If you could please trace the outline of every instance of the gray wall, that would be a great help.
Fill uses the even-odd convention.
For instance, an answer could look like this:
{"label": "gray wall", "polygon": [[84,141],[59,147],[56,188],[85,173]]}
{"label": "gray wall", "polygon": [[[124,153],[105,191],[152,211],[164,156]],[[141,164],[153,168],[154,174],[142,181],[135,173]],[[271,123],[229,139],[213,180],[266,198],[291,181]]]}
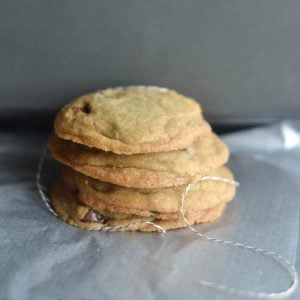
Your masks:
{"label": "gray wall", "polygon": [[205,1],[195,0],[114,0],[110,1],[68,0],[5,0],[0,1],[0,106],[2,112],[17,110],[53,110],[75,97],[84,93],[108,86],[145,84],[158,85],[174,88],[200,100],[208,116],[218,118],[258,118],[284,116],[300,116],[300,1],[282,0],[209,0]]}

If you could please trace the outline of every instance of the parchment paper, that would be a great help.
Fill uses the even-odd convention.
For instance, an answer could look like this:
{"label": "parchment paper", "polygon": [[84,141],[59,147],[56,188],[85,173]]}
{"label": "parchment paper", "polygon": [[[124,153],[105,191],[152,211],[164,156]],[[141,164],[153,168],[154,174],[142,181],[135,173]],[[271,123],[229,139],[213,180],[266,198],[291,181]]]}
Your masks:
{"label": "parchment paper", "polygon": [[[286,272],[270,259],[251,252],[222,245],[217,245],[199,238],[188,229],[171,231],[166,234],[122,233],[111,233],[84,231],[65,224],[47,211],[39,197],[35,184],[36,169],[40,153],[47,139],[46,135],[5,132],[0,134],[0,271],[0,300],[44,299],[49,300],[143,299],[237,299],[242,298],[199,285],[200,279],[213,281],[236,288],[259,292],[276,292],[289,286],[289,278]],[[300,267],[298,243],[300,182],[300,122],[286,122],[271,126],[236,133],[223,137],[233,150],[230,165],[241,185],[235,199],[228,207],[223,217],[217,223],[195,226],[198,230],[210,236],[237,241],[275,251]],[[43,177],[47,183],[55,178],[55,163],[48,162],[45,166]],[[299,289],[290,299],[299,299]]]}

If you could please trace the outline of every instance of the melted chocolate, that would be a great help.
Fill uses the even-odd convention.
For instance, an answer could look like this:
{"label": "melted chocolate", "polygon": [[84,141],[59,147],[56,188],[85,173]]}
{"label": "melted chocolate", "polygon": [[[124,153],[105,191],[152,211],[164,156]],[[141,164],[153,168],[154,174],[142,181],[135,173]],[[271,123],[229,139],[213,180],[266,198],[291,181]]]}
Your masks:
{"label": "melted chocolate", "polygon": [[109,219],[105,216],[104,216],[98,212],[92,209],[90,209],[86,214],[82,220],[80,221],[85,222],[89,222],[100,223],[105,224],[108,220]]}

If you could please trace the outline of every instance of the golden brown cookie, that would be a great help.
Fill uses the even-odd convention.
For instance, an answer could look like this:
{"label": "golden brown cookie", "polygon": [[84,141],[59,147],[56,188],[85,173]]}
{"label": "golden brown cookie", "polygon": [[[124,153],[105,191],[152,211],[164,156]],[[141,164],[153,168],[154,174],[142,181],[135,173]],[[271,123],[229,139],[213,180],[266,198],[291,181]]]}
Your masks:
{"label": "golden brown cookie", "polygon": [[[104,227],[125,226],[133,222],[146,221],[154,222],[166,230],[187,227],[183,219],[173,220],[158,220],[152,217],[148,218],[135,216],[136,215],[110,213],[106,211],[93,209],[79,202],[76,196],[76,192],[73,192],[65,187],[59,181],[53,188],[51,199],[52,206],[60,218],[72,225],[85,229],[92,229],[97,230]],[[211,209],[200,211],[196,214],[189,217],[190,224],[194,224],[210,222],[216,220],[222,213],[225,207],[223,203]],[[159,231],[156,227],[147,224],[137,223],[129,228],[128,231],[146,231],[144,232]]]}
{"label": "golden brown cookie", "polygon": [[[181,217],[179,210],[181,205],[181,199],[185,186],[180,186],[168,188],[150,189],[136,189],[128,188],[100,181],[83,175],[69,168],[64,168],[62,176],[64,183],[68,188],[78,192],[78,199],[83,203],[90,207],[97,209],[106,210],[112,212],[130,214],[146,217],[154,217],[157,219],[177,219]],[[228,202],[234,197],[236,189],[234,185],[218,181],[199,181],[191,186],[184,203],[185,211],[187,216],[193,215],[200,211],[212,208],[222,203]],[[224,167],[209,173],[208,176],[215,176],[233,180],[233,176],[228,168]]]}
{"label": "golden brown cookie", "polygon": [[55,159],[88,176],[108,182],[128,187],[143,188],[155,188],[182,185],[194,181],[194,179],[206,174],[210,171],[219,167],[227,162],[229,156],[229,152],[227,147],[216,134],[212,134],[206,137],[202,137],[195,141],[193,145],[184,150],[157,153],[153,153],[129,155],[117,155],[111,152],[107,152],[92,148],[87,147],[53,136],[50,140],[48,144],[50,151]]}
{"label": "golden brown cookie", "polygon": [[193,100],[170,90],[163,91],[155,88],[133,87],[131,88],[113,88],[90,94],[85,95],[63,107],[58,114],[55,121],[55,132],[59,137],[92,147],[120,154],[130,154],[168,151],[186,148],[192,144],[198,137],[210,134],[210,125],[202,119],[200,106]]}

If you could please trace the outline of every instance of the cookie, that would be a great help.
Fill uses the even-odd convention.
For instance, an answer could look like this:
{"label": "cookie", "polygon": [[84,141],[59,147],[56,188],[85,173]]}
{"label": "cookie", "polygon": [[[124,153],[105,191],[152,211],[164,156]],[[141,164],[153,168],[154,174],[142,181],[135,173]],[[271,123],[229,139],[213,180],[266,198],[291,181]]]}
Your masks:
{"label": "cookie", "polygon": [[59,112],[55,121],[55,132],[59,137],[92,147],[120,154],[129,154],[170,151],[187,148],[199,137],[210,133],[210,125],[202,118],[200,105],[193,100],[170,90],[140,87],[133,87],[129,88],[112,88],[90,94],[85,95],[63,107]]}
{"label": "cookie", "polygon": [[[179,186],[170,188],[150,189],[136,189],[128,188],[100,181],[83,175],[69,168],[64,168],[62,176],[64,183],[68,188],[78,192],[78,199],[87,206],[112,212],[120,213],[133,214],[146,217],[154,217],[157,219],[178,219],[182,216],[179,211],[181,204],[181,199],[185,186]],[[212,208],[222,203],[229,202],[235,196],[236,186],[219,181],[200,181],[192,185],[186,197],[184,206],[186,215],[188,216],[196,214],[200,211]],[[208,176],[216,176],[233,180],[233,176],[230,170],[225,166],[208,174]]]}
{"label": "cookie", "polygon": [[[134,215],[110,213],[106,211],[93,209],[79,202],[76,196],[76,192],[73,192],[65,187],[60,181],[54,187],[52,192],[51,199],[52,206],[60,218],[70,224],[79,227],[83,229],[98,230],[104,227],[126,226],[131,223],[136,222],[133,226],[129,227],[127,231],[146,231],[144,232],[159,231],[155,226],[137,222],[146,221],[151,221],[162,227],[166,230],[187,227],[183,219],[173,220],[158,220],[153,217],[139,217]],[[194,224],[211,222],[220,217],[225,207],[223,203],[211,209],[200,211],[196,214],[189,217],[190,224]]]}
{"label": "cookie", "polygon": [[210,171],[219,167],[227,162],[229,156],[229,152],[227,147],[216,134],[212,134],[208,136],[199,138],[191,146],[184,150],[157,153],[153,153],[129,155],[117,155],[111,152],[107,152],[92,148],[87,147],[53,136],[49,141],[48,146],[54,158],[80,172],[88,176],[118,185],[137,188],[154,188],[174,186],[185,184],[193,181],[200,176],[205,175]]}

